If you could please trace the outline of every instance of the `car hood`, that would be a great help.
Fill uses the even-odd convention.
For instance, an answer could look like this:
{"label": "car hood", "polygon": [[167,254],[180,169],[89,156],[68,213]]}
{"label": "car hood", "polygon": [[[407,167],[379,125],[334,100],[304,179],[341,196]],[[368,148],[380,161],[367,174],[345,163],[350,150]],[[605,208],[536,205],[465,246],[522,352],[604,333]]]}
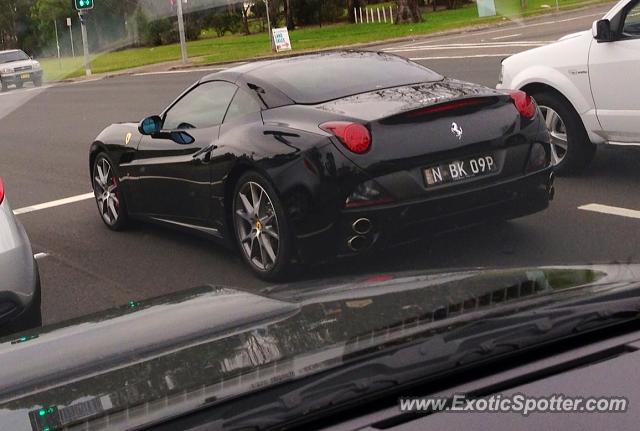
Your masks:
{"label": "car hood", "polygon": [[586,35],[591,35],[591,31],[589,30],[587,31],[582,31],[569,34],[568,34],[564,36],[557,40],[561,41],[570,39]]}
{"label": "car hood", "polygon": [[640,266],[631,265],[619,266],[603,266],[527,268],[506,270],[471,269],[462,271],[386,274],[272,287],[256,293],[228,287],[205,286],[176,294],[140,302],[133,301],[119,308],[0,340],[0,423],[12,430],[32,429],[29,421],[58,421],[66,426],[107,415],[127,419],[130,426],[140,426],[215,403],[336,367],[377,346],[399,340],[425,330],[423,325],[442,324],[453,319],[470,319],[476,321],[499,311],[533,308],[542,301],[549,302],[564,295],[588,296],[602,289],[636,286],[640,277]]}

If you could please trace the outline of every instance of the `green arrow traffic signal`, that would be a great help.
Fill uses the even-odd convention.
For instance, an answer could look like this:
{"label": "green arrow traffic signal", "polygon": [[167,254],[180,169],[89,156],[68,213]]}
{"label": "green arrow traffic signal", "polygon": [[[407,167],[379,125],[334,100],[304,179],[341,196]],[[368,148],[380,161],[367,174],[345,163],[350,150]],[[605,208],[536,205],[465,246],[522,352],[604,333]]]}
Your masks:
{"label": "green arrow traffic signal", "polygon": [[79,11],[93,9],[94,5],[94,0],[74,0],[75,8]]}

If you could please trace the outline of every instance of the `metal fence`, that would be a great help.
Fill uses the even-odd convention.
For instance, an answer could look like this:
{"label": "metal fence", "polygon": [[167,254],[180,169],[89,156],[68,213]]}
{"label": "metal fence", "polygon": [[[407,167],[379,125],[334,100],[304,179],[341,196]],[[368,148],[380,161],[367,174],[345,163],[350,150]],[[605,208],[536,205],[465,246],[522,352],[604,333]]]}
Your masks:
{"label": "metal fence", "polygon": [[[393,6],[387,6],[389,7],[364,8],[360,7],[354,9],[355,24],[370,23],[386,23],[388,22],[393,23]],[[387,15],[387,10],[388,12],[388,18]]]}

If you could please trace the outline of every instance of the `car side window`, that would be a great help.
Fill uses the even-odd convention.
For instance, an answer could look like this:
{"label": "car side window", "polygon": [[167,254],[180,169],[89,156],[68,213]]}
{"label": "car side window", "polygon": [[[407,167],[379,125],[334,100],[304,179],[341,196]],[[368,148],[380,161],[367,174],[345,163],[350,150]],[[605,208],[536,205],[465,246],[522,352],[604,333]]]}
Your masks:
{"label": "car side window", "polygon": [[163,127],[165,130],[169,130],[212,127],[221,124],[223,120],[228,107],[237,89],[236,85],[223,81],[206,82],[196,87],[179,100],[176,104],[171,107],[165,116]]}
{"label": "car side window", "polygon": [[261,111],[261,106],[259,102],[247,92],[241,89],[239,89],[236,93],[230,105],[224,120],[225,123],[233,119],[249,114],[259,112]]}
{"label": "car side window", "polygon": [[625,18],[623,27],[622,32],[624,36],[635,37],[640,37],[640,3],[629,10]]}

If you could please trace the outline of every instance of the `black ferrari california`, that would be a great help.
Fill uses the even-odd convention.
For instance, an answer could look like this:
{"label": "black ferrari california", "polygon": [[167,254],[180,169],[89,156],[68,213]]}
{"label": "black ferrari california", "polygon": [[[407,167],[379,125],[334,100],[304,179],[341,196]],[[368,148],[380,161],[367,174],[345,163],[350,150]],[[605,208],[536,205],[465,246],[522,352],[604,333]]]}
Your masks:
{"label": "black ferrari california", "polygon": [[292,263],[322,261],[408,242],[436,232],[463,227],[489,219],[509,219],[545,210],[554,193],[548,131],[533,99],[521,91],[502,92],[471,83],[449,79],[406,59],[385,53],[345,51],[250,63],[206,76],[185,91],[159,115],[150,116],[139,123],[112,124],[101,133],[90,147],[90,169],[93,187],[101,218],[110,229],[121,230],[131,218],[150,220],[207,234],[238,248],[249,267],[263,279],[282,278]]}

